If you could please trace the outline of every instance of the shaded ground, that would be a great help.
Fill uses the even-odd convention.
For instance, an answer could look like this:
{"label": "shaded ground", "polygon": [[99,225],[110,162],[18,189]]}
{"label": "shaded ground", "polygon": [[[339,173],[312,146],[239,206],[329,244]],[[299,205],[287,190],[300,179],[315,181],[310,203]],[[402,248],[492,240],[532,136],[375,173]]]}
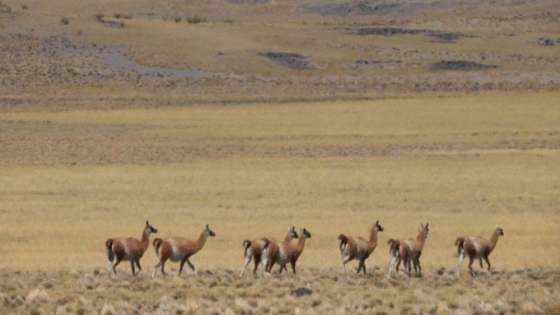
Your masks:
{"label": "shaded ground", "polygon": [[430,65],[430,69],[435,71],[442,70],[466,71],[482,70],[487,69],[492,69],[498,67],[494,65],[488,65],[465,61],[457,60],[459,61],[441,61]]}
{"label": "shaded ground", "polygon": [[[337,1],[327,2],[315,1],[310,4],[304,5],[304,10],[308,13],[317,14],[325,16],[333,15],[338,16],[373,15],[391,15],[410,16],[449,12],[456,10],[470,10],[488,4],[488,1],[480,0],[474,0],[466,2],[459,0],[435,1],[426,1],[406,0],[402,1],[380,0],[351,0],[349,1]],[[531,3],[533,4],[541,2],[541,0],[504,0],[499,2],[500,6],[513,7]]]}
{"label": "shaded ground", "polygon": [[464,38],[470,38],[474,37],[473,35],[458,33],[436,31],[427,29],[408,29],[388,27],[384,27],[380,28],[361,28],[356,30],[356,34],[364,36],[367,35],[390,36],[403,35],[412,35],[423,34],[431,38],[431,41],[441,43],[454,43],[458,40]]}
{"label": "shaded ground", "polygon": [[284,67],[296,70],[301,70],[312,69],[314,68],[310,63],[307,57],[300,54],[295,53],[279,52],[261,52],[257,55],[269,59],[275,63]]}

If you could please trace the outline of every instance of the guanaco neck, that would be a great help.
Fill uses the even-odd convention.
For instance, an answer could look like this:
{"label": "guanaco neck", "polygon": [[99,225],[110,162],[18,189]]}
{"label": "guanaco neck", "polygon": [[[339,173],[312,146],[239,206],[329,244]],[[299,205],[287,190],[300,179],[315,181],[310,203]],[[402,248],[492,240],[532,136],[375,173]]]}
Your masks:
{"label": "guanaco neck", "polygon": [[296,248],[297,255],[301,254],[302,250],[303,251],[307,237],[302,233],[302,234],[298,240],[298,242]]}
{"label": "guanaco neck", "polygon": [[150,233],[147,231],[149,231],[146,227],[143,231],[141,241],[141,246],[144,252],[145,251],[146,251],[149,246],[149,237]]}
{"label": "guanaco neck", "polygon": [[419,243],[420,247],[421,250],[423,248],[427,235],[426,237],[426,233],[424,229],[422,229],[417,237],[417,242]]}
{"label": "guanaco neck", "polygon": [[378,231],[377,230],[374,226],[371,230],[370,235],[369,244],[370,248],[372,248],[376,246],[377,244]]}
{"label": "guanaco neck", "polygon": [[197,241],[195,242],[193,250],[193,254],[199,251],[204,245],[206,241],[208,236],[206,232],[206,230],[204,230],[201,234]]}
{"label": "guanaco neck", "polygon": [[499,232],[497,228],[493,233],[490,239],[489,244],[489,251],[491,252],[495,247],[499,238]]}
{"label": "guanaco neck", "polygon": [[284,241],[287,242],[291,242],[293,238],[293,233],[290,229],[285,237]]}

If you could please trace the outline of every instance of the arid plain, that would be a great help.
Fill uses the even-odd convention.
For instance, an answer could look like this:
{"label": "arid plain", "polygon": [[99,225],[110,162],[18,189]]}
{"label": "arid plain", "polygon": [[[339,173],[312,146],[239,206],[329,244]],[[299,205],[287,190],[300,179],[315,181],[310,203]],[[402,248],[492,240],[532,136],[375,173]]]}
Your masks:
{"label": "arid plain", "polygon": [[[560,65],[559,10],[553,1],[473,1],[470,6],[454,0],[443,4],[427,1],[171,1],[165,5],[146,1],[82,1],[0,1],[0,314],[12,314],[556,314],[560,308],[560,195]],[[167,264],[168,278],[149,278],[157,259],[151,245],[141,262],[144,271],[132,278],[128,262],[120,265],[116,276],[107,278],[104,240],[118,236],[139,237],[146,219],[159,230],[156,237],[181,236],[195,239],[207,223],[216,234],[191,261],[200,269],[198,278],[188,271],[178,278],[176,264]],[[243,262],[242,240],[268,236],[282,237],[289,226],[308,229],[312,234],[298,263],[298,273],[237,277]],[[423,277],[387,276],[390,238],[416,237],[421,223],[430,222],[430,230],[422,256]],[[470,235],[489,237],[497,224],[505,231],[490,258],[492,269],[471,278],[464,263],[462,277],[456,277],[456,237]],[[356,262],[343,274],[337,236],[341,233],[366,236],[377,219],[384,227],[376,250],[367,261],[368,275],[355,274]],[[297,297],[290,292],[301,286],[312,290],[311,296]]]}

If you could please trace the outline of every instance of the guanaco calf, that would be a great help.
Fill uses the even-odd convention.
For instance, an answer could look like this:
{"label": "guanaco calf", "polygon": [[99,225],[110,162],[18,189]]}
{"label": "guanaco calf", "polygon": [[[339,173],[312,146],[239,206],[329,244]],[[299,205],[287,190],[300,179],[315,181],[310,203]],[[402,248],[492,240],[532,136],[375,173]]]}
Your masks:
{"label": "guanaco calf", "polygon": [[464,257],[468,254],[469,260],[469,267],[471,275],[476,276],[472,266],[474,259],[479,259],[481,270],[483,267],[482,259],[484,259],[488,266],[488,270],[490,270],[491,265],[488,257],[495,247],[499,237],[504,235],[504,231],[501,227],[497,226],[489,240],[481,237],[459,237],[456,239],[455,246],[457,246],[459,257],[459,262],[457,268],[457,275],[460,276],[460,271]]}
{"label": "guanaco calf", "polygon": [[[131,238],[114,238],[108,239],[105,243],[108,260],[108,275],[110,275],[111,269],[115,275],[116,273],[116,268],[120,263],[122,261],[130,261],[131,267],[132,275],[136,277],[137,272],[135,272],[135,264],[138,269],[138,274],[141,270],[140,260],[149,245],[149,235],[152,233],[157,233],[157,230],[146,221],[142,234],[141,240],[130,237]],[[113,263],[116,257],[116,261],[113,265]]]}
{"label": "guanaco calf", "polygon": [[369,241],[361,237],[350,237],[343,234],[339,235],[340,244],[339,246],[342,258],[343,270],[345,273],[347,269],[346,264],[353,259],[359,259],[358,274],[362,269],[364,274],[366,274],[365,260],[372,254],[377,245],[377,239],[378,233],[384,230],[377,220],[372,227],[370,233]]}
{"label": "guanaco calf", "polygon": [[185,261],[197,277],[197,272],[195,267],[188,259],[202,249],[208,237],[215,237],[216,234],[210,230],[208,224],[207,224],[197,241],[193,241],[180,237],[173,237],[164,239],[157,238],[152,242],[159,260],[158,264],[154,268],[152,275],[153,279],[158,268],[161,267],[161,273],[166,276],[164,269],[165,263],[168,259],[174,262],[180,262],[179,276],[181,275]]}

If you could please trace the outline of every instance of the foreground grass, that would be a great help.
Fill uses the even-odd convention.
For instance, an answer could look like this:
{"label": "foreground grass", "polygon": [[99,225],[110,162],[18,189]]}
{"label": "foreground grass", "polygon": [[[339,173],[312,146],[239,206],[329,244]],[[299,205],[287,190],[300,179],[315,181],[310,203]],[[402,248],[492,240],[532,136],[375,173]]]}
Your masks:
{"label": "foreground grass", "polygon": [[[175,314],[429,314],[555,314],[560,306],[558,291],[560,287],[560,272],[543,269],[522,269],[508,272],[498,271],[483,273],[474,278],[467,274],[458,279],[451,270],[442,267],[428,273],[422,278],[409,278],[402,275],[393,279],[386,278],[384,271],[372,270],[365,276],[352,273],[342,274],[340,270],[313,268],[304,269],[297,275],[274,275],[258,279],[248,275],[238,279],[236,270],[225,269],[203,270],[198,278],[188,275],[151,279],[144,273],[135,278],[125,275],[110,278],[101,270],[46,272],[16,272],[0,271],[0,309],[3,314]],[[292,296],[291,291],[301,286],[312,290],[311,295],[302,297]]]}

